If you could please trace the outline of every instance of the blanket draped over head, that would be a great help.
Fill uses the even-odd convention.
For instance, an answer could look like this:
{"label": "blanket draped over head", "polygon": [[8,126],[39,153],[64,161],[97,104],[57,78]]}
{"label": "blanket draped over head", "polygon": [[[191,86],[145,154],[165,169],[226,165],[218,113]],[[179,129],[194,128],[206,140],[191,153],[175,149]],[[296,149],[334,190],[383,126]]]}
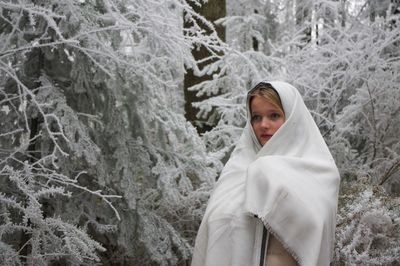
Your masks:
{"label": "blanket draped over head", "polygon": [[267,143],[262,147],[256,138],[250,122],[249,96],[247,100],[248,119],[242,135],[224,168],[213,190],[196,239],[192,262],[192,266],[205,266],[260,265],[259,258],[260,244],[258,240],[263,231],[256,228],[265,226],[269,233],[273,234],[300,265],[320,266],[329,265],[333,251],[339,180],[339,172],[322,136],[296,88],[284,82],[262,82],[271,84],[279,94],[285,114],[285,122]]}

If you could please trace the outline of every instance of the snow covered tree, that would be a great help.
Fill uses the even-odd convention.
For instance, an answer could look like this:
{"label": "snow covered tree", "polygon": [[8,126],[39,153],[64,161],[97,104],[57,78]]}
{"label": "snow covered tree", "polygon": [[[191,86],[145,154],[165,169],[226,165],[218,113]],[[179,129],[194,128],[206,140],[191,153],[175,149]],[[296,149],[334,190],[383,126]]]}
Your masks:
{"label": "snow covered tree", "polygon": [[[190,54],[193,46],[203,46],[216,54],[222,45],[212,27],[206,32],[200,30],[199,24],[211,25],[184,1],[66,0],[13,1],[0,1],[0,129],[0,209],[0,262],[7,265],[20,264],[45,265],[52,263],[72,264],[111,263],[146,265],[182,265],[190,258],[191,246],[209,191],[220,165],[218,161],[209,156],[195,129],[184,118],[182,85],[185,65],[201,75],[196,59]],[[183,20],[190,22],[191,27],[183,28]]]}
{"label": "snow covered tree", "polygon": [[[191,88],[201,94],[213,95],[215,88],[221,88],[224,93],[195,104],[201,109],[200,116],[213,111],[217,126],[203,136],[208,148],[222,159],[228,155],[240,135],[245,119],[244,103],[246,91],[261,80],[285,80],[299,89],[334,156],[341,172],[344,186],[341,191],[341,203],[338,216],[340,225],[337,232],[337,249],[335,263],[341,264],[386,265],[399,262],[398,235],[400,224],[400,210],[394,206],[398,203],[400,176],[400,152],[397,134],[400,123],[398,114],[400,106],[399,75],[400,71],[399,50],[400,37],[399,18],[392,5],[387,5],[385,16],[377,14],[372,21],[369,10],[375,5],[366,0],[359,5],[354,1],[266,1],[271,8],[275,5],[282,8],[276,14],[277,34],[275,38],[270,40],[271,52],[256,51],[252,45],[244,46],[236,43],[246,43],[247,36],[255,31],[248,28],[256,29],[260,22],[253,19],[254,14],[245,14],[239,19],[253,22],[242,28],[234,16],[219,20],[227,27],[227,31],[235,31],[227,41],[231,46],[219,61],[209,65],[208,69],[219,69],[212,81],[202,83]],[[306,9],[301,17],[304,21],[297,24],[296,11],[302,7]],[[269,36],[256,31],[260,39],[268,40]],[[260,21],[268,17],[269,13],[259,13]],[[377,256],[384,249],[384,259]],[[369,192],[377,189],[379,193]],[[387,238],[383,243],[380,238]]]}
{"label": "snow covered tree", "polygon": [[389,196],[381,186],[372,184],[368,178],[360,178],[357,182],[342,181],[341,188],[341,195],[339,199],[339,212],[337,222],[336,236],[335,257],[334,265],[395,265],[399,263],[400,245],[400,222],[399,224],[400,203],[399,198]]}
{"label": "snow covered tree", "polygon": [[[186,265],[190,259],[193,241],[215,178],[240,135],[245,121],[244,99],[247,90],[255,83],[265,79],[282,79],[294,84],[301,92],[335,157],[343,178],[339,210],[335,264],[398,264],[400,216],[398,206],[400,166],[400,148],[396,135],[400,128],[399,59],[399,4],[395,1],[381,1],[385,5],[379,6],[372,1],[298,0],[237,1],[226,3],[228,16],[216,22],[226,28],[227,44],[221,42],[212,24],[191,7],[204,4],[203,0],[164,0],[158,1],[136,0],[7,0],[0,3],[0,264],[13,265],[81,264],[110,263],[141,265]],[[198,116],[216,126],[200,138],[196,130],[184,117],[185,103],[183,89],[185,70],[190,69],[194,75],[213,77],[189,88],[207,99],[194,105],[200,109]],[[198,59],[191,52],[200,48],[208,51],[208,58]]]}

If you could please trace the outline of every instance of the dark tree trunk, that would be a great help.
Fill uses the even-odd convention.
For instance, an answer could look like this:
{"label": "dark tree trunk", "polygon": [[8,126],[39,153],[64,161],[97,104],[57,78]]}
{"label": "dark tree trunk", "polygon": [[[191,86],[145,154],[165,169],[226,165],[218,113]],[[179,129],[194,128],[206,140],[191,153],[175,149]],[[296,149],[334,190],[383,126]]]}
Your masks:
{"label": "dark tree trunk", "polygon": [[[196,97],[196,92],[190,91],[187,89],[190,87],[200,83],[203,81],[211,79],[211,75],[207,75],[199,77],[194,74],[192,69],[186,69],[186,73],[184,79],[184,86],[185,108],[185,116],[187,120],[194,124],[199,132],[204,132],[210,130],[212,126],[211,125],[207,125],[200,127],[195,121],[199,121],[206,122],[203,120],[199,120],[196,116],[198,109],[193,107],[191,103],[203,100],[207,97],[206,96],[200,97]],[[226,16],[225,0],[211,0],[206,3],[200,7],[193,5],[194,10],[204,16],[208,20],[212,22],[218,19]],[[192,54],[196,60],[200,60],[210,55],[204,47],[200,47],[200,49],[196,49],[192,50]],[[225,29],[221,25],[215,26],[215,27],[219,37],[223,40],[225,40]],[[184,27],[188,26],[186,21]],[[200,65],[200,68],[204,67],[204,65]]]}
{"label": "dark tree trunk", "polygon": [[296,3],[296,12],[295,16],[296,20],[296,24],[299,28],[303,27],[303,31],[304,37],[303,35],[302,41],[305,45],[311,41],[311,16],[312,8],[311,1],[307,0],[297,0]]}

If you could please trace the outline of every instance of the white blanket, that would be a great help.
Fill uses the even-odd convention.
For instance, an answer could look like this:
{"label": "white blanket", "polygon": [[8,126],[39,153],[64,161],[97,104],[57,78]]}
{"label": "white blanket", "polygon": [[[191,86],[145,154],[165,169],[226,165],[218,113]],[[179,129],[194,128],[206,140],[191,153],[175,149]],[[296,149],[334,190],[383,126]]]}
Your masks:
{"label": "white blanket", "polygon": [[332,258],[339,183],[339,173],[332,157],[316,125],[296,88],[284,82],[269,82],[276,90],[280,96],[285,114],[285,123],[262,148],[255,136],[250,123],[250,113],[242,135],[236,147],[224,168],[211,196],[196,239],[192,262],[192,266],[259,265],[260,244],[258,240],[262,232],[259,228],[260,218],[264,225],[284,246],[300,265],[328,266]]}

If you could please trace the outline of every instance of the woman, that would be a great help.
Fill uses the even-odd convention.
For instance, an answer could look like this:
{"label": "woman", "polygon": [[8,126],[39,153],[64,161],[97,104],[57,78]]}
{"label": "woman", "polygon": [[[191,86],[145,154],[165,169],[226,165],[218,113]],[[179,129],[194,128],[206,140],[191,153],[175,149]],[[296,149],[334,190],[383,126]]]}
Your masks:
{"label": "woman", "polygon": [[332,258],[339,182],[339,173],[332,157],[317,127],[296,88],[284,82],[261,82],[248,92],[247,103],[248,119],[242,135],[236,147],[224,168],[211,196],[197,236],[193,255],[192,266],[257,265],[277,266],[282,265],[329,265]]}

